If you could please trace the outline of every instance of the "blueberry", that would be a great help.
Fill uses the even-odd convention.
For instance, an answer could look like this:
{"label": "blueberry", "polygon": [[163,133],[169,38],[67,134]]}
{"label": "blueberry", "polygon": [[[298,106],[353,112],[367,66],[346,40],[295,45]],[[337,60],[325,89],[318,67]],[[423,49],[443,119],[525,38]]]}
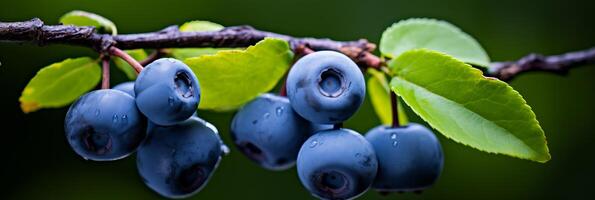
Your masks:
{"label": "blueberry", "polygon": [[152,122],[159,125],[172,125],[183,121],[187,119],[196,111],[200,98],[200,89],[198,80],[189,67],[183,63],[175,59],[169,58],[164,58],[155,61],[145,67],[141,72],[135,82],[135,90],[137,106],[142,113]]}
{"label": "blueberry", "polygon": [[304,119],[293,111],[287,98],[270,94],[263,94],[240,109],[234,117],[232,121],[231,132],[231,136],[236,146],[249,158],[264,168],[271,170],[284,170],[294,165],[299,150],[304,141],[314,132],[328,126],[316,125]]}
{"label": "blueberry", "polygon": [[299,152],[297,160],[297,169],[300,180],[307,190],[311,192],[316,197],[324,199],[350,199],[355,198],[364,193],[371,185],[376,175],[378,166],[376,156],[373,148],[369,142],[357,132],[347,129],[333,129],[319,132],[312,136],[304,143]]}
{"label": "blueberry", "polygon": [[135,97],[134,86],[134,81],[131,81],[127,82],[121,83],[117,85],[112,88],[113,89],[122,91],[132,96],[133,97]]}
{"label": "blueberry", "polygon": [[100,161],[115,160],[125,157],[135,151],[145,137],[146,124],[146,120],[137,109],[134,98],[123,92],[111,89],[104,89],[90,92],[82,96],[74,103],[70,107],[66,115],[64,127],[67,139],[74,151],[85,159]]}
{"label": "blueberry", "polygon": [[414,123],[410,123],[406,126],[394,128],[379,126],[369,131],[365,137],[371,143],[375,150],[379,162],[378,174],[372,187],[378,191],[389,192],[420,191],[429,187],[437,180],[442,170],[444,161],[442,149],[438,140],[432,131],[421,125]]}
{"label": "blueberry", "polygon": [[330,51],[319,51],[305,56],[296,62],[290,71],[287,78],[287,95],[290,100],[292,106],[297,113],[306,119],[315,123],[324,124],[333,124],[343,122],[354,114],[358,109],[362,103],[365,97],[365,84],[363,75],[356,64],[350,59],[341,53]]}
{"label": "blueberry", "polygon": [[221,160],[224,146],[215,127],[209,123],[197,117],[193,117],[181,123],[170,126],[162,126],[153,124],[149,126],[147,139],[142,144],[137,153],[137,168],[140,175],[147,186],[162,196],[170,198],[182,198],[190,196],[201,190],[206,184]]}

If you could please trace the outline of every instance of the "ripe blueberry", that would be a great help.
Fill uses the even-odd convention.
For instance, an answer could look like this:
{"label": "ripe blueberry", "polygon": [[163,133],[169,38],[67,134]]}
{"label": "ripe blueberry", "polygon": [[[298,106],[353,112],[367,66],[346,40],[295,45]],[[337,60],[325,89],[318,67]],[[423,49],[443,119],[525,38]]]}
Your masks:
{"label": "ripe blueberry", "polygon": [[121,83],[113,87],[112,89],[119,90],[124,92],[132,96],[133,97],[135,97],[134,88],[134,81],[131,81],[127,82]]}
{"label": "ripe blueberry", "polygon": [[110,89],[103,89],[90,92],[82,96],[74,103],[70,107],[67,113],[64,126],[67,139],[74,151],[85,159],[100,161],[113,160],[119,159],[125,157],[135,151],[145,137],[146,118],[138,111],[133,97],[121,91]]}
{"label": "ripe blueberry", "polygon": [[155,61],[145,67],[138,76],[134,87],[137,105],[140,111],[152,122],[159,125],[172,125],[187,119],[196,111],[200,98],[200,88],[198,80],[189,67],[180,61],[170,58],[164,58]]}
{"label": "ripe blueberry", "polygon": [[249,158],[264,168],[271,170],[284,170],[294,165],[299,150],[304,141],[315,131],[322,125],[314,125],[294,112],[287,98],[270,94],[263,94],[240,109],[234,117],[232,121],[231,132],[231,136],[236,146]]}
{"label": "ripe blueberry", "polygon": [[221,160],[224,146],[215,127],[209,123],[197,117],[191,117],[190,119],[175,125],[169,126],[149,125],[147,139],[142,144],[137,153],[137,168],[141,177],[147,186],[162,196],[170,198],[182,198],[187,197],[201,190],[206,184]]}
{"label": "ripe blueberry", "polygon": [[297,169],[300,180],[307,190],[311,192],[316,197],[324,199],[352,199],[364,193],[371,185],[376,175],[378,166],[376,156],[373,148],[369,142],[357,132],[347,129],[332,129],[330,130],[320,131],[311,137],[304,143],[299,152],[297,162]]}
{"label": "ripe blueberry", "polygon": [[430,130],[423,126],[415,123],[409,123],[407,126],[392,128],[384,126],[379,126],[369,131],[365,137],[371,143],[375,150],[379,162],[378,174],[372,187],[378,191],[387,192],[419,191],[431,186],[438,179],[443,167],[443,154],[440,143],[434,134]]}
{"label": "ripe blueberry", "polygon": [[333,124],[343,122],[354,114],[363,102],[365,95],[365,84],[363,76],[357,65],[346,56],[340,53],[331,51],[319,51],[305,56],[296,62],[290,71],[287,78],[287,94],[293,108],[297,113],[306,119],[315,123],[324,124]]}

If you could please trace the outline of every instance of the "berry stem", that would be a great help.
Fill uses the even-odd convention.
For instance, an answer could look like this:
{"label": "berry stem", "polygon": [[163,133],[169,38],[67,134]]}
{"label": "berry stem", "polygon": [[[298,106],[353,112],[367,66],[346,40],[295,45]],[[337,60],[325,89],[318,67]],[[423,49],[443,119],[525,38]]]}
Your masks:
{"label": "berry stem", "polygon": [[333,125],[333,129],[337,130],[342,128],[343,127],[343,123],[337,123]]}
{"label": "berry stem", "polygon": [[397,128],[400,127],[399,121],[398,110],[398,99],[396,93],[392,91],[390,91],[391,104],[392,118],[392,126],[393,128]]}
{"label": "berry stem", "polygon": [[287,76],[285,76],[285,79],[284,77],[283,82],[280,89],[279,94],[280,96],[285,97],[287,96],[286,81]]}
{"label": "berry stem", "polygon": [[101,88],[104,89],[109,89],[110,87],[110,56],[103,56],[101,57],[102,63],[102,81]]}
{"label": "berry stem", "polygon": [[143,67],[141,64],[128,54],[120,49],[116,47],[113,46],[109,48],[109,52],[110,54],[118,57],[121,58],[126,61],[129,65],[133,67],[133,68],[137,73],[137,74],[141,72],[143,68]]}
{"label": "berry stem", "polygon": [[163,49],[155,49],[154,51],[143,60],[139,62],[142,66],[145,66],[154,61],[162,57],[165,53]]}

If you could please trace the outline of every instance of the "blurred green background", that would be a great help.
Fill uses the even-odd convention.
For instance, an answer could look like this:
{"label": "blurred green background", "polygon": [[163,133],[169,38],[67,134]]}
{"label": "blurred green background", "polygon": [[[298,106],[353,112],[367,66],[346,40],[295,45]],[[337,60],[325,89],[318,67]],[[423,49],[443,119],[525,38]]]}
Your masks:
{"label": "blurred green background", "polygon": [[[554,54],[595,46],[595,7],[592,1],[529,1],[509,0],[487,1],[448,1],[354,0],[332,1],[307,0],[293,1],[269,0],[257,1],[235,0],[197,0],[177,1],[146,0],[137,2],[120,0],[84,1],[2,0],[0,4],[0,21],[16,21],[39,17],[49,24],[55,24],[63,13],[76,9],[95,12],[113,20],[121,33],[146,32],[196,19],[213,21],[227,26],[248,24],[261,29],[300,36],[327,37],[340,40],[366,38],[377,43],[383,30],[394,22],[411,17],[430,17],[450,21],[477,39],[485,48],[493,60],[505,60],[516,59],[531,52]],[[441,177],[435,186],[419,195],[406,194],[383,197],[370,190],[362,199],[584,199],[591,198],[595,177],[594,135],[593,127],[594,117],[595,65],[573,70],[565,77],[542,73],[525,74],[511,83],[525,98],[532,107],[545,131],[553,160],[544,164],[481,152],[439,136],[445,152],[445,167]],[[22,89],[39,68],[69,57],[96,56],[94,52],[86,48],[58,45],[39,47],[29,44],[0,44],[1,125],[1,151],[4,155],[0,167],[3,187],[0,199],[159,199],[160,197],[145,187],[137,174],[134,156],[116,162],[93,162],[83,160],[70,149],[64,137],[63,121],[67,108],[43,110],[26,115],[20,111],[18,99]],[[244,157],[230,142],[228,128],[233,113],[200,112],[201,116],[217,126],[227,144],[232,145],[232,153],[224,158],[219,168],[205,189],[191,198],[196,199],[312,199],[309,193],[301,186],[294,168],[283,172],[271,172],[261,169]],[[363,133],[379,123],[368,101],[345,126]],[[122,74],[114,70],[112,84],[126,80]],[[422,121],[409,113],[413,121]]]}

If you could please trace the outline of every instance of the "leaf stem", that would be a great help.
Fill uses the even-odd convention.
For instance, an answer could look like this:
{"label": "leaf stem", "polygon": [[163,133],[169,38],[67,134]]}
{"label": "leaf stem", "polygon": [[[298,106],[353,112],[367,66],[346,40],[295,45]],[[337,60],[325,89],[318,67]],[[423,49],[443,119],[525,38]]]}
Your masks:
{"label": "leaf stem", "polygon": [[109,48],[109,52],[110,54],[121,58],[129,64],[135,70],[137,74],[141,72],[143,68],[143,67],[141,64],[128,54],[120,49],[116,47],[113,46]]}
{"label": "leaf stem", "polygon": [[101,89],[109,89],[110,87],[110,56],[106,55],[107,56],[102,56],[101,61],[102,59],[102,80]]}
{"label": "leaf stem", "polygon": [[392,91],[388,91],[390,92],[391,103],[392,119],[392,128],[396,128],[400,127],[399,121],[398,106],[398,99],[396,93]]}

